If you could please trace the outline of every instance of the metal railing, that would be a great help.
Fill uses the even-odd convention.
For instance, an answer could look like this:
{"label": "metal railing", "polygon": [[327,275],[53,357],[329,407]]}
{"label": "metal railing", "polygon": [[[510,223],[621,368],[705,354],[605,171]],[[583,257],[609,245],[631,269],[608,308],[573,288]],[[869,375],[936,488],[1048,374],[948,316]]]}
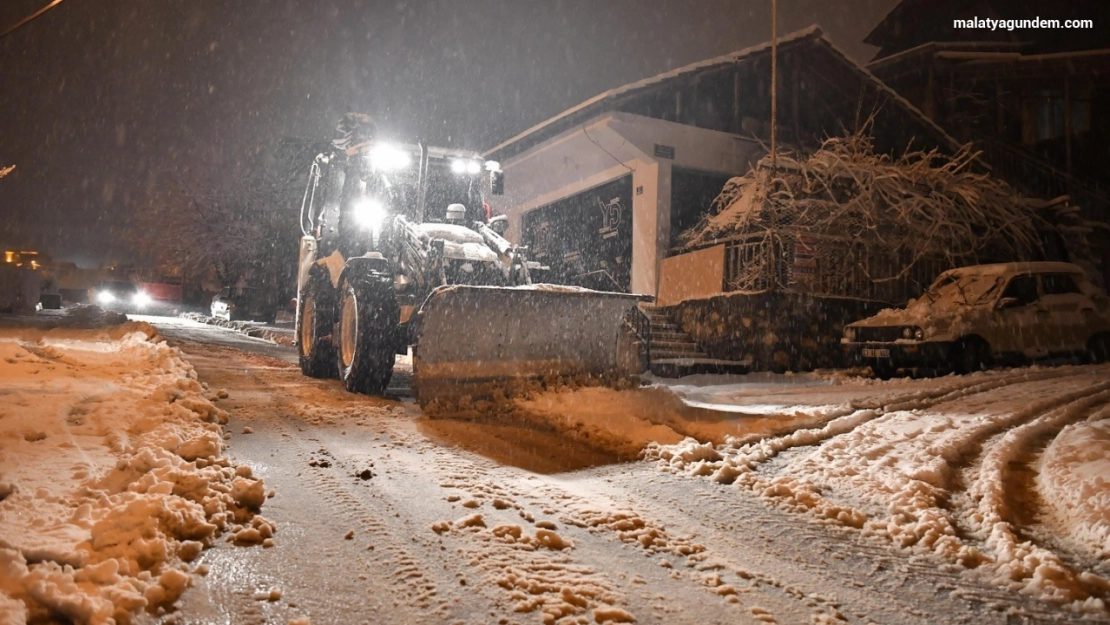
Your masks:
{"label": "metal railing", "polygon": [[755,292],[778,291],[837,297],[847,297],[899,304],[919,295],[942,271],[955,266],[952,262],[935,258],[914,260],[910,254],[884,251],[879,244],[865,245],[859,241],[844,237],[811,234],[790,229],[783,229],[774,234],[762,233],[743,235],[724,241],[725,246],[725,267],[722,288],[723,292]]}
{"label": "metal railing", "polygon": [[649,363],[651,356],[651,346],[652,340],[651,323],[650,319],[644,310],[640,306],[636,306],[631,309],[627,313],[624,321],[644,344],[644,353]]}

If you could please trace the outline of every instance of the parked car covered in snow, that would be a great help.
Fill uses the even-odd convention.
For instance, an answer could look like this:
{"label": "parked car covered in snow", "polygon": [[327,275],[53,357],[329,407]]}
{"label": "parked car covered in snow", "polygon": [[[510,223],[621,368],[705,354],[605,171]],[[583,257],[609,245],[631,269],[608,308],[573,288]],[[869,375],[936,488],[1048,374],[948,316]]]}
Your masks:
{"label": "parked car covered in snow", "polygon": [[236,320],[261,321],[272,324],[276,316],[276,306],[262,289],[250,287],[224,287],[212,300],[210,310],[211,316],[229,321]]}
{"label": "parked car covered in snow", "polygon": [[842,342],[851,355],[858,357],[880,377],[889,377],[901,368],[943,368],[965,373],[986,368],[997,362],[1077,355],[1094,362],[1105,362],[1110,354],[1110,300],[1105,293],[1089,282],[1080,266],[1057,262],[1032,262],[968,266],[943,272],[921,296],[902,309],[886,309],[872,317],[846,325]]}

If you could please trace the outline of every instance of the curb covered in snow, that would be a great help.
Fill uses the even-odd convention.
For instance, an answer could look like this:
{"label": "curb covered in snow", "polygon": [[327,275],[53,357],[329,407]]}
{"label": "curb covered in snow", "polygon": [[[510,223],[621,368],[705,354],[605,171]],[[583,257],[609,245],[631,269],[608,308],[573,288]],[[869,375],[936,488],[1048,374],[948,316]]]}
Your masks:
{"label": "curb covered in snow", "polygon": [[259,323],[246,321],[231,321],[220,319],[199,313],[186,312],[179,315],[179,317],[206,324],[221,327],[238,332],[251,337],[264,339],[285,346],[291,346],[293,342],[293,335],[291,330],[284,330],[263,325]]}

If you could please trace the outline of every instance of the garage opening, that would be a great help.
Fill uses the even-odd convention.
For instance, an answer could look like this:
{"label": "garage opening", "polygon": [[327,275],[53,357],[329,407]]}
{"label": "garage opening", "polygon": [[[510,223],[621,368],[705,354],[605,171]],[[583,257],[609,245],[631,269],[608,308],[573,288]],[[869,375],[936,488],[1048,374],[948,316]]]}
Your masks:
{"label": "garage opening", "polygon": [[629,292],[631,283],[632,241],[632,175],[627,176],[530,211],[523,216],[522,243],[531,250],[531,258],[551,268],[537,279],[551,283],[579,286],[600,290]]}

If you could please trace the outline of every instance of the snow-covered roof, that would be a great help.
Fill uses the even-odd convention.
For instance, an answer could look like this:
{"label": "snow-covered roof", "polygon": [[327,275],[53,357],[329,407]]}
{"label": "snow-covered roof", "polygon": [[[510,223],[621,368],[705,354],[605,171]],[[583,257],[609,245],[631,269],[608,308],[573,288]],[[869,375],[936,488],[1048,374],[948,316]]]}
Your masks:
{"label": "snow-covered roof", "polygon": [[[485,158],[504,158],[503,152],[544,130],[554,130],[571,125],[569,120],[609,110],[617,99],[672,81],[710,70],[735,64],[771,50],[772,42],[768,41],[735,52],[697,62],[604,92],[524,131],[485,152]],[[815,24],[808,27],[777,38],[777,45],[781,47],[789,44],[808,41],[824,46],[840,62],[854,70],[864,80],[888,96],[938,135],[948,148],[958,147],[958,143],[939,126],[861,65],[853,60],[825,36],[819,25]]]}

